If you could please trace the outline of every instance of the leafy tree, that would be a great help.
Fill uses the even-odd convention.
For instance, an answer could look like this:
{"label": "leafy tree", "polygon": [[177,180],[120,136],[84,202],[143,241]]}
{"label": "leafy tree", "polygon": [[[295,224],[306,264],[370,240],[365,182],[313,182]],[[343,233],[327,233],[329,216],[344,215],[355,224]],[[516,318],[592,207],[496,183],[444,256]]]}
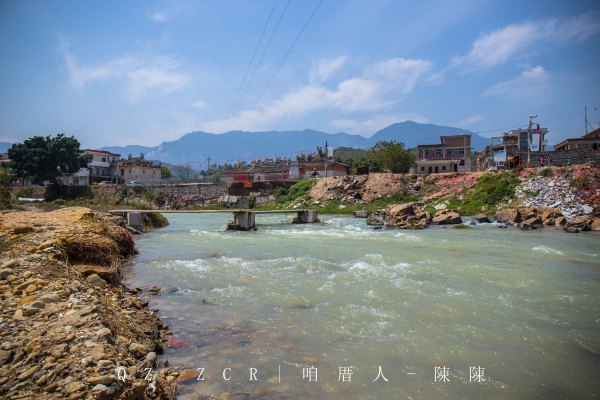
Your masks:
{"label": "leafy tree", "polygon": [[368,150],[366,159],[369,165],[375,165],[380,170],[389,170],[395,173],[406,173],[413,166],[415,159],[414,154],[404,148],[404,144],[394,141],[379,141],[372,148]]}
{"label": "leafy tree", "polygon": [[164,165],[162,166],[161,167],[161,179],[168,179],[172,177],[172,173],[168,166]]}
{"label": "leafy tree", "polygon": [[0,206],[7,206],[10,204],[11,186],[12,188],[13,177],[11,172],[7,166],[0,164]]}
{"label": "leafy tree", "polygon": [[33,183],[40,184],[47,181],[53,184],[59,184],[58,178],[65,175],[69,175],[77,172],[82,168],[87,167],[90,157],[80,150],[80,142],[72,136],[68,137],[61,133],[54,137],[48,136],[35,136],[26,140],[22,143],[13,144],[8,150],[8,154],[11,161],[11,167],[16,178],[29,178]]}

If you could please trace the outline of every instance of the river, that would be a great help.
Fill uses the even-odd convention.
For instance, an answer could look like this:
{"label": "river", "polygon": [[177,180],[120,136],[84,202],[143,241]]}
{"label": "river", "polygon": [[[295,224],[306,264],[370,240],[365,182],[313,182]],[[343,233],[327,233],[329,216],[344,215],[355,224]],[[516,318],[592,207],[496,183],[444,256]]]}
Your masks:
{"label": "river", "polygon": [[126,282],[129,287],[153,285],[164,287],[159,295],[150,297],[150,305],[170,326],[181,345],[172,346],[164,353],[171,366],[203,370],[202,380],[181,385],[180,399],[215,398],[248,399],[254,398],[343,399],[570,399],[600,397],[600,236],[595,233],[568,234],[550,229],[532,232],[498,228],[492,224],[482,224],[464,230],[437,227],[418,231],[374,230],[361,219],[331,215],[319,216],[326,224],[290,225],[292,215],[257,215],[258,232],[224,231],[231,214],[170,214],[170,226],[135,237],[140,253],[126,270]]}

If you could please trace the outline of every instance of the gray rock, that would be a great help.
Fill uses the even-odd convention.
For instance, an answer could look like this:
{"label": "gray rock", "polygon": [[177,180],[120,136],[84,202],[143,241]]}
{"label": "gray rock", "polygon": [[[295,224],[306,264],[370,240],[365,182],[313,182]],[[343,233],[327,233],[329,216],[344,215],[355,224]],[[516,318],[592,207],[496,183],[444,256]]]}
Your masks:
{"label": "gray rock", "polygon": [[41,308],[31,307],[31,306],[24,309],[23,310],[23,314],[24,316],[29,317],[34,315],[41,311]]}
{"label": "gray rock", "polygon": [[3,280],[14,274],[14,270],[10,268],[4,268],[0,270],[0,279]]}
{"label": "gray rock", "polygon": [[12,352],[7,350],[0,350],[0,367],[4,366],[9,360],[12,355]]}

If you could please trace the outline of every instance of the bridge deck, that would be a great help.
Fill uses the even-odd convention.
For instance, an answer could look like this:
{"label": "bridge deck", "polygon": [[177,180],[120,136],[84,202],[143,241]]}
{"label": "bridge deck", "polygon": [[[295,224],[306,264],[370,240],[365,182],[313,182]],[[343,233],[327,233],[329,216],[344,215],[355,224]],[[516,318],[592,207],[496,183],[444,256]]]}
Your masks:
{"label": "bridge deck", "polygon": [[166,213],[164,214],[173,213],[224,213],[247,212],[251,212],[255,214],[276,214],[299,213],[309,211],[305,209],[285,210],[264,210],[242,209],[209,210],[138,210],[134,209],[124,210],[126,209],[121,210],[117,209],[118,210],[110,210],[109,213]]}

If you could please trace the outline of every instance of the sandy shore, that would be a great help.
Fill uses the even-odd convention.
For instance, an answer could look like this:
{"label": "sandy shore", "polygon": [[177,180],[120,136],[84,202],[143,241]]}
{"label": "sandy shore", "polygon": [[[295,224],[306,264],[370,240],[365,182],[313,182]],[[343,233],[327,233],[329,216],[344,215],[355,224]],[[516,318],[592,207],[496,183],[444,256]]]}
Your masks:
{"label": "sandy shore", "polygon": [[136,294],[140,290],[130,290],[121,284],[121,264],[135,252],[133,242],[122,226],[124,222],[121,218],[94,212],[87,208],[73,207],[49,212],[21,211],[0,213],[0,397],[8,399],[104,399],[113,398],[136,399],[175,399],[175,381],[178,374],[156,367],[157,357],[169,340],[169,330]]}

